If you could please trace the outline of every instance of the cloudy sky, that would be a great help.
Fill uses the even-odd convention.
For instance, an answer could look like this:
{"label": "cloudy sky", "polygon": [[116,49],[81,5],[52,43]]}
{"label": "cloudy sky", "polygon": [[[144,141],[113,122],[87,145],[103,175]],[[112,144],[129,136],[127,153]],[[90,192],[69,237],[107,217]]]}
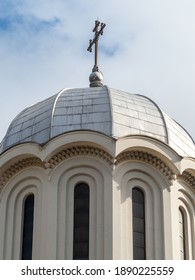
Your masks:
{"label": "cloudy sky", "polygon": [[0,0],[0,95],[1,99],[0,122],[0,139],[2,139],[11,121],[22,109],[50,96],[67,87],[88,87],[88,78],[94,63],[94,55],[86,51],[89,39],[93,37],[92,29],[97,18],[106,24],[104,35],[100,37],[99,66],[104,75],[104,82],[111,87],[134,93],[145,95],[152,99],[169,115],[187,129],[190,134],[195,138],[195,8],[194,0],[76,0]]}

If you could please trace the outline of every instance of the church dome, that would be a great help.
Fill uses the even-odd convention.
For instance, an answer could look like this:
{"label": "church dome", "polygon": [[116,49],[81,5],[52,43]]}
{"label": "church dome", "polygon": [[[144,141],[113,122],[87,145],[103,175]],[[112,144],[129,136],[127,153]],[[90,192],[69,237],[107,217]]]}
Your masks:
{"label": "church dome", "polygon": [[102,133],[116,139],[131,135],[141,135],[151,137],[159,140],[167,144],[181,156],[186,156],[195,157],[195,145],[193,140],[189,134],[177,123],[166,114],[150,99],[144,96],[133,94],[103,86],[103,87],[64,89],[57,94],[51,97],[25,109],[17,115],[10,125],[6,134],[1,144],[0,153],[17,144],[27,142],[33,142],[43,144],[55,137],[64,133],[79,130],[90,130]]}

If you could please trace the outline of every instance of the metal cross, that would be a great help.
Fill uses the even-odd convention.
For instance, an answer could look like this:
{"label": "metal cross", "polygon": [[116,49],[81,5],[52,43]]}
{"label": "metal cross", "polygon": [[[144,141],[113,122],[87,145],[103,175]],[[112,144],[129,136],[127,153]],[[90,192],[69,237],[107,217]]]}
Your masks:
{"label": "metal cross", "polygon": [[95,22],[95,26],[93,30],[93,32],[95,32],[93,40],[89,40],[89,46],[87,50],[87,51],[92,52],[92,47],[94,43],[95,45],[95,63],[94,67],[98,67],[97,60],[98,62],[98,44],[99,36],[102,35],[103,35],[103,29],[105,28],[106,24],[102,23],[100,23],[97,19]]}

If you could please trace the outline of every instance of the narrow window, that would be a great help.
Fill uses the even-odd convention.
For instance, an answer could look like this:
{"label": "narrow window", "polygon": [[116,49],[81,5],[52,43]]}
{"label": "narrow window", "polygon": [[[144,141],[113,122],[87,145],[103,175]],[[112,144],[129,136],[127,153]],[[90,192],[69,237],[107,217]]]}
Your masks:
{"label": "narrow window", "polygon": [[132,197],[133,217],[133,259],[136,260],[142,260],[146,259],[145,240],[145,211],[144,198],[144,194],[142,190],[136,187],[132,189]]}
{"label": "narrow window", "polygon": [[22,259],[25,260],[30,260],[32,259],[32,255],[33,237],[33,229],[34,211],[34,196],[35,195],[31,194],[27,196],[24,202],[23,219],[23,229],[22,248]]}
{"label": "narrow window", "polygon": [[179,210],[179,230],[180,246],[180,259],[182,260],[186,260],[186,248],[185,231],[185,222],[183,210],[180,207]]}
{"label": "narrow window", "polygon": [[79,183],[75,188],[74,193],[74,218],[73,239],[73,259],[76,260],[88,260],[89,258],[89,187],[87,184],[83,183]]}

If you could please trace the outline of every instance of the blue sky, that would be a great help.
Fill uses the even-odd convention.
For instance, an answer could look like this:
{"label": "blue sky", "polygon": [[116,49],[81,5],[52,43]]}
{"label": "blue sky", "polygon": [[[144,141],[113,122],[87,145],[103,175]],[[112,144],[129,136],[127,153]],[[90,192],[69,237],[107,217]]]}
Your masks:
{"label": "blue sky", "polygon": [[87,52],[88,43],[93,35],[92,30],[94,26],[94,22],[97,18],[107,24],[104,33],[100,40],[99,66],[104,75],[105,84],[111,87],[134,93],[145,95],[152,99],[168,114],[188,130],[195,139],[194,110],[195,94],[195,0],[101,0],[97,1],[85,0],[0,0],[0,90],[1,99],[0,122],[0,140],[4,136],[11,121],[22,109],[50,96],[64,88],[79,87],[88,87],[88,80],[94,61],[94,54]]}

